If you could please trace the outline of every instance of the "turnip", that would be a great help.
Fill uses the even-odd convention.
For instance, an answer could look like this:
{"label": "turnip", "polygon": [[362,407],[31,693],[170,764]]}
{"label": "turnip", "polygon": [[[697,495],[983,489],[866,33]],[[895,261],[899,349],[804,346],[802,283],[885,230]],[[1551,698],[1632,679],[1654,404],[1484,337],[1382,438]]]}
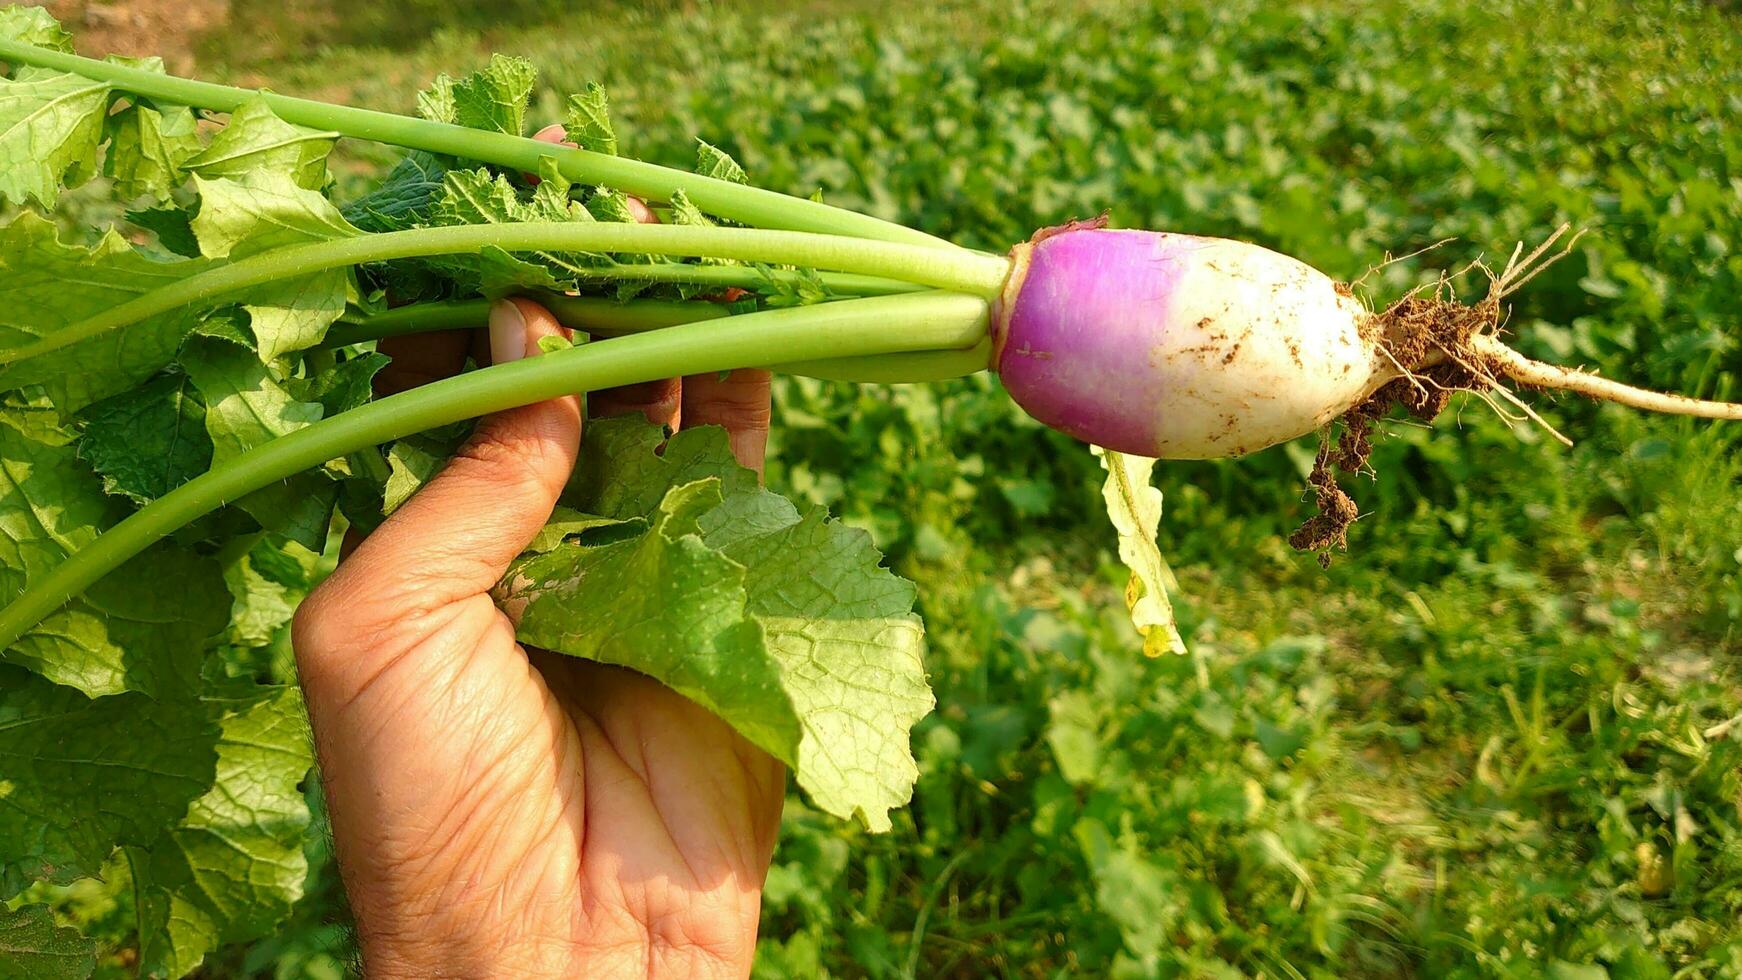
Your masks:
{"label": "turnip", "polygon": [[[970,250],[879,219],[744,185],[734,163],[715,176],[691,174],[549,141],[197,82],[0,38],[0,60],[64,72],[142,98],[227,112],[262,104],[285,122],[490,165],[477,186],[526,205],[502,173],[541,174],[540,195],[555,181],[632,193],[680,219],[668,224],[611,223],[576,214],[567,190],[539,199],[558,216],[363,233],[334,215],[305,223],[317,232],[295,244],[183,263],[163,284],[61,323],[25,325],[0,353],[0,392],[62,380],[80,344],[108,344],[102,357],[144,357],[117,338],[139,323],[225,304],[285,280],[411,258],[468,255],[555,257],[565,279],[540,292],[572,325],[609,339],[448,379],[336,414],[242,453],[154,500],[33,582],[0,613],[0,644],[10,644],[68,599],[163,536],[224,504],[304,470],[430,428],[554,396],[682,374],[771,365],[826,377],[891,382],[933,380],[992,368],[1025,411],[1066,434],[1125,455],[1189,459],[1240,456],[1344,421],[1342,435],[1325,439],[1312,478],[1322,512],[1292,540],[1303,549],[1339,545],[1355,510],[1331,472],[1363,465],[1369,428],[1394,405],[1431,417],[1455,389],[1495,393],[1522,406],[1501,384],[1564,389],[1653,411],[1742,419],[1742,406],[1648,392],[1522,357],[1500,342],[1501,299],[1533,276],[1551,242],[1502,269],[1485,301],[1467,306],[1439,294],[1416,294],[1381,310],[1368,309],[1351,288],[1296,260],[1253,244],[1174,233],[1107,229],[1092,221],[1044,231],[1002,256]],[[760,293],[783,289],[796,305],[724,317],[719,304],[624,302],[561,295],[612,279]],[[483,322],[482,300],[460,300],[374,313],[332,330],[340,343]],[[678,261],[562,265],[561,256],[659,256]],[[97,139],[103,128],[80,120],[65,139]],[[11,195],[44,197],[44,188],[25,183]],[[109,103],[93,96],[89,110],[98,122]]]}
{"label": "turnip", "polygon": [[1496,280],[1493,301],[1470,308],[1449,300],[1411,300],[1378,314],[1365,308],[1351,289],[1295,259],[1246,242],[1169,233],[1072,227],[1015,247],[1012,274],[1004,288],[995,341],[995,367],[1011,396],[1035,418],[1084,441],[1129,454],[1178,460],[1240,456],[1317,430],[1361,405],[1387,385],[1449,362],[1469,369],[1460,387],[1475,387],[1507,377],[1533,387],[1562,388],[1651,410],[1716,418],[1742,418],[1742,406],[1646,392],[1525,359],[1492,336],[1499,299],[1529,273],[1526,261]]}
{"label": "turnip", "polygon": [[1392,377],[1377,353],[1367,312],[1346,288],[1297,260],[1248,243],[1170,233],[1078,228],[1017,246],[996,332],[996,369],[1011,396],[1036,419],[1085,441],[1128,454],[1175,459],[1203,459],[1244,454],[1313,431],[1340,415]]}

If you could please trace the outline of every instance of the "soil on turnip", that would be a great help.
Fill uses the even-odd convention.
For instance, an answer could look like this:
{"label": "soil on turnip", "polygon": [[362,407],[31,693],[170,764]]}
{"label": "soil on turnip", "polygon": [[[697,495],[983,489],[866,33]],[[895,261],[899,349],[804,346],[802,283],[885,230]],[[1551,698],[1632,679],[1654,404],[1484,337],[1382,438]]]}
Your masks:
{"label": "soil on turnip", "polygon": [[1453,392],[1487,390],[1496,376],[1470,344],[1471,337],[1499,327],[1503,290],[1498,280],[1485,299],[1471,306],[1451,298],[1445,281],[1431,294],[1411,294],[1371,317],[1368,327],[1379,351],[1405,373],[1338,418],[1321,433],[1321,444],[1307,481],[1315,496],[1316,513],[1288,538],[1296,550],[1318,552],[1321,565],[1329,565],[1332,550],[1346,550],[1348,529],[1360,517],[1357,504],[1338,482],[1338,474],[1371,473],[1372,433],[1375,425],[1398,409],[1424,424],[1432,421],[1449,405]]}

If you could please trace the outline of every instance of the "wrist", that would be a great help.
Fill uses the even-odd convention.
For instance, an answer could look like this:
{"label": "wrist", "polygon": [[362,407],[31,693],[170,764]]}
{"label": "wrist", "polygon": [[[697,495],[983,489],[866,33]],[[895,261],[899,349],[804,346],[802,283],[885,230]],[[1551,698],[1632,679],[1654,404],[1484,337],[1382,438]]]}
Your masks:
{"label": "wrist", "polygon": [[713,908],[700,915],[667,915],[649,923],[620,910],[613,913],[600,910],[590,923],[578,909],[565,930],[542,916],[431,915],[386,922],[374,917],[358,916],[357,938],[363,975],[371,980],[435,980],[450,978],[544,977],[675,978],[743,978],[750,973],[755,950],[760,907],[760,893],[736,896],[744,900],[733,909]]}

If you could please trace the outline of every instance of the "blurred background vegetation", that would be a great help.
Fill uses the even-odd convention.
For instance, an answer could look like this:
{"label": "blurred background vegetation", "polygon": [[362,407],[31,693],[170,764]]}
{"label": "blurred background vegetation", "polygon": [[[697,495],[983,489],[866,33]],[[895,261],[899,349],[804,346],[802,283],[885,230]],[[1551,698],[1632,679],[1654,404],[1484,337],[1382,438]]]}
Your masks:
{"label": "blurred background vegetation", "polygon": [[[970,976],[1742,978],[1742,428],[1654,418],[1568,399],[1526,396],[1576,447],[1571,450],[1469,398],[1431,427],[1392,422],[1352,493],[1368,513],[1328,569],[1281,541],[1304,517],[1312,439],[1237,461],[1162,465],[1163,545],[1179,576],[1191,657],[1145,660],[1123,620],[1095,463],[1084,448],[1026,421],[986,378],[890,389],[783,381],[771,482],[872,530],[895,568],[920,583],[939,710],[915,732],[923,779],[892,834],[874,838],[790,802],[765,904],[760,976]],[[210,77],[403,111],[431,75],[474,68],[497,49],[542,65],[546,116],[589,79],[608,85],[626,152],[682,167],[699,136],[730,150],[763,185],[824,198],[982,247],[1003,248],[1041,226],[1110,209],[1116,224],[1250,238],[1352,280],[1392,255],[1453,241],[1365,278],[1373,303],[1570,222],[1589,230],[1574,253],[1516,297],[1510,324],[1527,353],[1709,398],[1742,396],[1742,21],[1720,4],[1520,1],[1506,6],[1403,0],[1275,4],[1259,0],[706,3],[261,0],[51,4],[97,49],[159,54]],[[341,897],[319,833],[308,895],[290,928],[207,964],[206,976],[342,976],[349,961]],[[62,909],[124,950],[105,968],[124,975],[126,935],[95,886]],[[391,156],[342,143],[338,179],[359,189]]]}

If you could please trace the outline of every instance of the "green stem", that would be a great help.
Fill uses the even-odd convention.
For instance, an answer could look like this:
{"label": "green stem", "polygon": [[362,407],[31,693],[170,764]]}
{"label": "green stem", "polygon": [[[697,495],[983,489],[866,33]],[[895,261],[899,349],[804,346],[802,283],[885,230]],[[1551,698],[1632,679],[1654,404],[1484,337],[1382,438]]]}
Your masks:
{"label": "green stem", "polygon": [[[990,339],[965,350],[908,352],[772,365],[776,372],[854,383],[919,383],[946,380],[987,370],[990,360]],[[549,309],[564,326],[599,337],[624,336],[684,324],[730,317],[729,309],[717,303],[650,300],[618,301],[596,297],[576,297],[534,292],[531,297]],[[387,338],[448,329],[475,329],[487,321],[489,302],[483,299],[412,304],[367,317],[361,321],[336,323],[328,332],[321,346],[333,348]]]}
{"label": "green stem", "polygon": [[1010,270],[1005,259],[964,251],[950,251],[812,233],[755,229],[606,223],[521,223],[416,229],[284,247],[226,264],[155,290],[19,348],[0,352],[0,366],[29,359],[170,311],[274,281],[295,278],[326,269],[404,258],[476,252],[488,245],[514,251],[632,252],[684,256],[703,256],[832,269],[905,280],[992,298]]}
{"label": "green stem", "polygon": [[913,351],[967,349],[985,341],[989,327],[989,304],[980,296],[935,292],[768,311],[601,341],[464,374],[400,393],[299,429],[231,459],[147,505],[56,566],[0,612],[0,649],[11,645],[43,619],[107,574],[177,529],[227,503],[334,458],[443,425],[565,395],[674,376],[727,370],[766,363],[773,358],[800,360],[841,358]]}
{"label": "green stem", "polygon": [[483,162],[534,174],[542,158],[553,158],[566,179],[580,183],[609,186],[646,199],[667,201],[681,189],[701,211],[749,225],[848,236],[953,250],[961,249],[942,239],[870,216],[779,193],[642,162],[500,133],[477,130],[396,114],[332,104],[193,80],[68,54],[0,38],[0,60],[68,72],[156,100],[230,113],[250,99],[260,98],[284,121],[343,135]]}
{"label": "green stem", "polygon": [[962,377],[987,370],[990,365],[992,344],[989,338],[984,338],[973,347],[957,350],[906,352],[776,364],[771,368],[774,372],[849,383],[891,384],[929,383]]}
{"label": "green stem", "polygon": [[[731,312],[722,304],[694,301],[635,300],[623,302],[597,297],[573,297],[539,290],[525,294],[550,310],[564,326],[596,335],[614,336],[729,316]],[[359,320],[334,323],[320,345],[327,348],[343,347],[368,341],[443,330],[477,328],[486,323],[490,301],[479,299],[416,303],[365,316]]]}
{"label": "green stem", "polygon": [[[476,326],[484,321],[489,303],[483,299],[422,302],[399,307],[384,312],[340,321],[328,332],[322,346],[333,348],[399,335]],[[618,301],[593,297],[575,297],[542,289],[526,293],[554,311],[569,328],[593,330],[593,325],[608,326],[646,321],[649,329],[708,318],[693,314],[701,305],[719,311],[714,315],[726,315],[720,304],[649,300]],[[926,287],[896,280],[850,274],[814,273],[826,287],[845,296],[879,296],[921,291]],[[742,285],[737,279],[751,281],[765,274],[742,266],[700,266],[674,263],[667,266],[635,265],[638,275],[625,277],[634,281],[646,281],[638,273],[655,268],[731,273],[725,276],[692,279],[676,273],[657,281],[701,281],[707,284]],[[767,276],[756,285],[766,285],[766,278],[798,280],[800,274],[787,270],[766,270]]]}
{"label": "green stem", "polygon": [[[806,275],[796,270],[759,268],[748,266],[699,265],[680,263],[619,263],[613,265],[575,269],[573,274],[580,279],[605,279],[632,282],[676,283],[740,288],[752,291],[766,290],[771,284],[799,285]],[[922,290],[923,286],[894,279],[849,273],[820,272],[814,274],[828,290],[839,294],[865,296],[891,295]]]}

